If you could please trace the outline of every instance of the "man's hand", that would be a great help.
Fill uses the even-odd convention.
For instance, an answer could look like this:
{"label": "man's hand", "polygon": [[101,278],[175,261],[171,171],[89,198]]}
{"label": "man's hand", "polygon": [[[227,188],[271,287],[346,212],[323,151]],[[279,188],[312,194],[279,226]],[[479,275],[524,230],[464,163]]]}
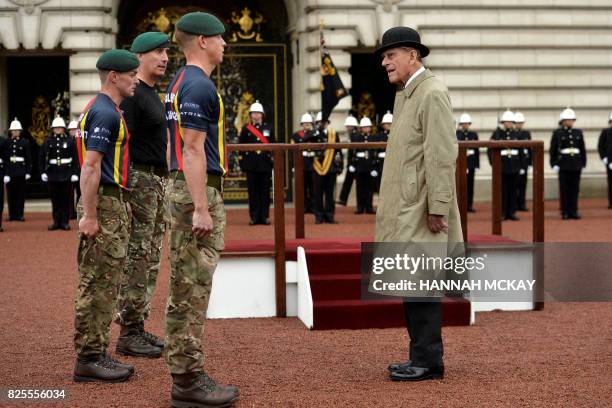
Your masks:
{"label": "man's hand", "polygon": [[84,234],[88,238],[95,238],[99,230],[99,226],[98,223],[97,218],[93,217],[87,217],[83,216],[79,222],[79,231]]}
{"label": "man's hand", "polygon": [[203,237],[212,231],[213,227],[213,223],[212,219],[208,210],[195,210],[192,219],[192,230],[195,235],[199,238]]}
{"label": "man's hand", "polygon": [[427,224],[428,222],[428,227],[432,233],[438,233],[444,231],[444,232],[448,232],[448,225],[444,220],[443,216],[439,215],[428,215]]}
{"label": "man's hand", "polygon": [[8,184],[10,182],[11,178],[11,177],[7,175],[5,176],[4,176],[3,180],[5,184]]}
{"label": "man's hand", "polygon": [[25,180],[30,180],[31,176],[30,174],[25,174]]}

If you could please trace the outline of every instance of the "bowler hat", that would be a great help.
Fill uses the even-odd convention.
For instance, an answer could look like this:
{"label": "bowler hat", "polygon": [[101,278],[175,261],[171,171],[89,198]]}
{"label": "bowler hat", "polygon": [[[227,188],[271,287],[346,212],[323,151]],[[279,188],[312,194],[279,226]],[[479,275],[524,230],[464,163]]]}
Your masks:
{"label": "bowler hat", "polygon": [[392,48],[403,47],[407,47],[414,48],[419,50],[422,58],[426,57],[429,53],[429,48],[421,43],[420,36],[418,32],[414,29],[409,27],[395,27],[388,30],[383,34],[381,46],[374,52],[379,57],[383,52]]}

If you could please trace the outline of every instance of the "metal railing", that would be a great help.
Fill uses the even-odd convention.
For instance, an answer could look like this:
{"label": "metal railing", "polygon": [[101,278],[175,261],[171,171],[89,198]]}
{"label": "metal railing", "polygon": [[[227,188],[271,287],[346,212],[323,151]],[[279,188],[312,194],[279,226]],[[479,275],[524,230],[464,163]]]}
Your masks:
{"label": "metal railing", "polygon": [[[540,141],[460,141],[456,172],[456,187],[464,240],[467,241],[468,228],[467,195],[467,148],[487,148],[491,150],[492,169],[492,234],[502,235],[501,210],[501,150],[507,148],[532,148],[533,166],[533,209],[532,242],[544,242],[544,143]],[[273,209],[274,219],[274,245],[276,296],[276,304],[277,316],[286,317],[285,266],[285,250],[286,246],[285,231],[284,193],[285,168],[284,151],[291,152],[293,156],[294,175],[303,175],[304,162],[302,152],[306,150],[349,149],[386,149],[387,142],[361,142],[354,143],[251,144],[235,144],[227,145],[228,151],[240,152],[249,151],[272,151],[274,163]],[[305,238],[304,208],[304,178],[297,176],[294,181],[295,239]],[[534,262],[534,270],[539,274],[543,274],[543,259],[537,256]],[[543,309],[543,302],[536,302],[536,310]],[[540,283],[542,276],[536,276]],[[543,284],[538,290],[543,291]]]}

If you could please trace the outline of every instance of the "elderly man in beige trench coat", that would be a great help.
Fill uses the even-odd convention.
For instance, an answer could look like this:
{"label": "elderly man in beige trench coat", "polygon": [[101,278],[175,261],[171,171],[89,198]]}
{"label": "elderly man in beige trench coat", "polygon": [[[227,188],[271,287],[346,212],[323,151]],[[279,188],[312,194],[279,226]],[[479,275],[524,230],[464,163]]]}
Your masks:
{"label": "elderly man in beige trench coat", "polygon": [[[422,61],[429,53],[429,49],[420,42],[420,36],[416,30],[406,27],[396,27],[384,32],[381,47],[376,51],[391,83],[399,85],[394,104],[394,119],[387,146],[376,219],[376,242],[409,242],[432,243],[452,245],[463,241],[455,188],[455,166],[458,150],[451,104],[447,88],[438,80],[430,70],[424,68]],[[408,362],[388,365],[391,380],[411,381],[443,378],[444,372],[441,330],[441,303],[439,298],[431,298],[426,301],[404,301],[404,308],[410,341]]]}

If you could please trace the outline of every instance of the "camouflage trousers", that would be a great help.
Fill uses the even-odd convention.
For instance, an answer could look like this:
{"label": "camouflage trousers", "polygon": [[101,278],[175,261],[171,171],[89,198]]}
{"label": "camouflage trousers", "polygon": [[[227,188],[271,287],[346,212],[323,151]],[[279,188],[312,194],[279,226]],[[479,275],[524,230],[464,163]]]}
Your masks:
{"label": "camouflage trousers", "polygon": [[226,221],[224,205],[221,192],[211,187],[206,188],[209,205],[209,210],[213,223],[213,231],[200,239],[192,233],[192,220],[194,206],[185,181],[175,179],[175,176],[171,176],[168,205],[170,206],[171,223],[170,230],[170,256],[171,272],[165,326],[165,342],[164,355],[171,374],[182,374],[192,372],[203,371],[204,361],[204,354],[202,350],[202,338],[207,309],[212,285],[213,274],[216,268],[221,251],[224,247],[224,232]]}
{"label": "camouflage trousers", "polygon": [[136,170],[132,168],[130,172],[131,191],[129,197],[132,214],[127,258],[120,285],[115,322],[127,326],[140,324],[148,318],[150,311],[150,301],[155,290],[161,259],[162,246],[166,223],[165,187],[166,179],[145,171]]}
{"label": "camouflage trousers", "polygon": [[[118,285],[125,261],[129,236],[128,232],[129,218],[125,202],[118,198],[98,194],[97,217],[100,229],[94,239],[89,239],[79,233],[79,244],[77,257],[79,276],[79,281],[75,303],[75,325],[74,344],[78,358],[85,358],[97,356],[107,349],[109,343],[110,325],[117,300]],[[82,203],[79,201],[77,213],[79,221],[83,213]]]}

